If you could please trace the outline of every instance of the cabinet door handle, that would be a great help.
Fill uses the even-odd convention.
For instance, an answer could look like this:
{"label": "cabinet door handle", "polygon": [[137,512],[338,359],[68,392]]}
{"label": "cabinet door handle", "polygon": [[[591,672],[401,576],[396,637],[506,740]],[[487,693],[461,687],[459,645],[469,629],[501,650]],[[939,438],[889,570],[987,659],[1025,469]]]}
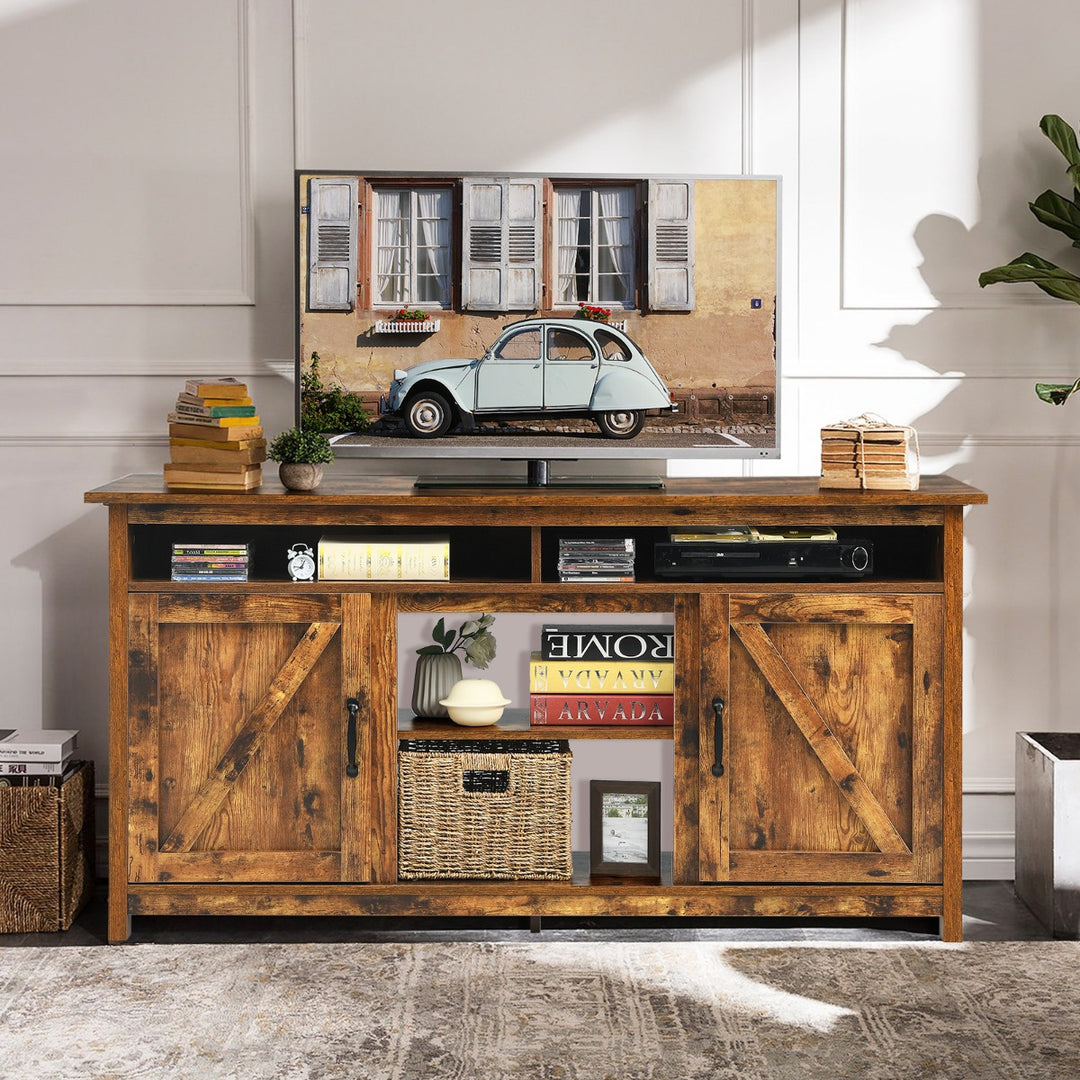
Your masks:
{"label": "cabinet door handle", "polygon": [[356,760],[358,737],[358,717],[360,706],[358,698],[348,698],[347,703],[348,714],[347,733],[347,748],[348,760],[345,774],[351,778],[357,777],[359,772]]}
{"label": "cabinet door handle", "polygon": [[716,778],[724,775],[723,756],[723,715],[726,703],[722,697],[717,696],[712,699],[712,707],[714,714],[714,762],[711,768],[712,773]]}

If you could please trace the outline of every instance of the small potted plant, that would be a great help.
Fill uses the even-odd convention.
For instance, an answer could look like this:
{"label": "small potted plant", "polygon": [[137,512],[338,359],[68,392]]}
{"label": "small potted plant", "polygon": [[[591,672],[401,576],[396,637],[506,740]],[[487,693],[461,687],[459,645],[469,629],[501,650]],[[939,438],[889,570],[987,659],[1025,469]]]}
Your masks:
{"label": "small potted plant", "polygon": [[495,656],[496,640],[490,629],[495,619],[494,615],[482,614],[480,618],[467,620],[456,630],[447,630],[444,618],[440,618],[432,633],[434,643],[417,649],[418,656],[411,707],[418,717],[445,718],[449,715],[447,708],[439,700],[446,698],[454,684],[462,679],[461,662],[457,654],[461,652],[469,664],[484,670]]}
{"label": "small potted plant", "polygon": [[393,322],[418,323],[422,323],[427,321],[430,317],[429,312],[419,309],[411,309],[404,307],[395,312],[392,318]]}
{"label": "small potted plant", "polygon": [[271,443],[267,452],[270,459],[279,462],[279,477],[284,487],[296,491],[308,491],[318,486],[322,478],[322,465],[333,460],[334,454],[329,442],[322,434],[294,427],[277,436]]}

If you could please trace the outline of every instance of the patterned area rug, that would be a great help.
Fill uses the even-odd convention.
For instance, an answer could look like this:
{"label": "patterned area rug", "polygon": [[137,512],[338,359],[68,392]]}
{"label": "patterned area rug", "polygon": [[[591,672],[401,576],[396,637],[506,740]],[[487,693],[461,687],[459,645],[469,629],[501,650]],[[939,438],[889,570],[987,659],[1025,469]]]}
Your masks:
{"label": "patterned area rug", "polygon": [[719,1078],[909,1080],[1076,1080],[1080,1075],[1080,944],[1067,942],[776,946],[686,942],[144,945],[117,947],[0,949],[0,1074],[43,1078],[162,1078],[310,1080],[337,1078],[504,1080],[715,1080]]}

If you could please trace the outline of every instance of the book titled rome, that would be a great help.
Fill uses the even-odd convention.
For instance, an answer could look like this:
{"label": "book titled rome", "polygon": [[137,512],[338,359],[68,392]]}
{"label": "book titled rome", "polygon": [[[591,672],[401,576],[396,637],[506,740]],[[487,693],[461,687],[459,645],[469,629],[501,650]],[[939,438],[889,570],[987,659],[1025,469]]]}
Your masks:
{"label": "book titled rome", "polygon": [[544,624],[541,631],[541,658],[545,660],[632,661],[673,661],[674,628],[669,625],[602,625]]}

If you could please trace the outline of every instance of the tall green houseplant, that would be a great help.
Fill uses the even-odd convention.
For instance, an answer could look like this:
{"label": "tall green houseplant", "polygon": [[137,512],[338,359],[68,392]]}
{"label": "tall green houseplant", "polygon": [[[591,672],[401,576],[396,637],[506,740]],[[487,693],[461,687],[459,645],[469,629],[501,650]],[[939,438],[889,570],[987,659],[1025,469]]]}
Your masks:
{"label": "tall green houseplant", "polygon": [[[1051,190],[1044,191],[1028,206],[1037,220],[1067,236],[1075,247],[1080,248],[1080,145],[1076,131],[1059,116],[1050,113],[1040,120],[1040,128],[1064,157],[1067,163],[1067,174],[1073,185],[1072,198],[1067,198]],[[1007,264],[983,272],[978,279],[981,287],[999,283],[1032,283],[1050,296],[1080,305],[1080,276],[1032,253],[1025,252]],[[1080,389],[1080,378],[1070,384],[1036,383],[1035,391],[1042,400],[1060,405]]]}

